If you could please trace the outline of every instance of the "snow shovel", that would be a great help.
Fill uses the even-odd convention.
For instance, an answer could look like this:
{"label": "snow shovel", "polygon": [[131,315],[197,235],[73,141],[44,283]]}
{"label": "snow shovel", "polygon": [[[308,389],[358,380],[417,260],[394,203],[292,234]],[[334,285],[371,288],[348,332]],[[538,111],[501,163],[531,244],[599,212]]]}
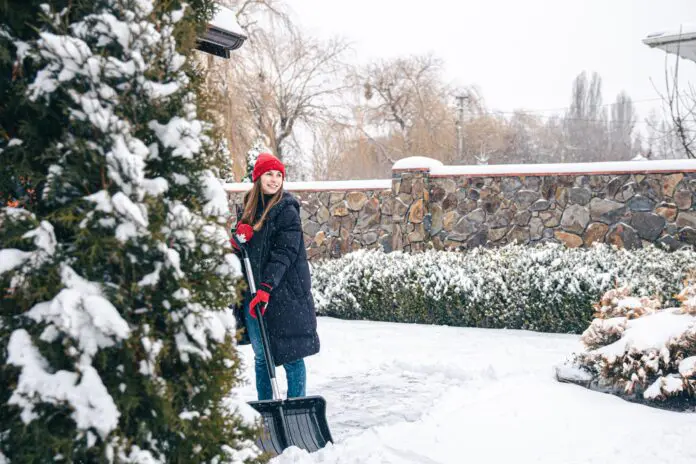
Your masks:
{"label": "snow shovel", "polygon": [[[257,445],[264,452],[269,453],[275,456],[281,454],[283,450],[291,446],[296,446],[309,452],[313,452],[323,448],[329,442],[333,442],[326,417],[326,400],[320,396],[310,396],[298,398],[281,399],[275,373],[275,366],[270,347],[270,343],[262,311],[257,311],[257,319],[259,325],[266,364],[271,382],[273,395],[273,400],[254,401],[247,403],[261,414],[263,422],[263,430],[261,438],[257,441]],[[246,250],[233,233],[234,238],[242,253],[245,270],[252,296],[257,293],[250,261]]]}

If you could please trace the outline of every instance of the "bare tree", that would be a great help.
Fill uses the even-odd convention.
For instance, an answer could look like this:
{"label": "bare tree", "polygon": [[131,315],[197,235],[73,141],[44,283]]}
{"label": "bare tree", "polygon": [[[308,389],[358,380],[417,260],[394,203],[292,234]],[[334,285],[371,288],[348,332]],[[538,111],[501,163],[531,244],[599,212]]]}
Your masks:
{"label": "bare tree", "polygon": [[510,138],[510,133],[508,122],[502,115],[486,114],[482,114],[469,118],[463,125],[463,131],[465,143],[464,150],[464,162],[467,164],[477,164],[484,162],[487,164],[501,164],[507,162],[505,156]]}
{"label": "bare tree", "polygon": [[247,107],[253,116],[255,128],[260,132],[267,135],[274,153],[281,159],[293,148],[293,134],[299,124],[311,127],[331,121],[337,110],[340,95],[347,87],[343,78],[346,68],[343,58],[350,45],[342,39],[322,41],[308,37],[299,30],[293,28],[286,30],[274,30],[253,35],[251,45],[242,56],[242,63],[237,84]]}
{"label": "bare tree", "polygon": [[611,117],[609,123],[609,153],[612,160],[628,160],[632,158],[632,154],[636,145],[633,135],[637,118],[635,108],[631,98],[625,92],[621,92],[617,97],[615,102],[611,107]]}
{"label": "bare tree", "polygon": [[516,111],[507,122],[507,126],[505,136],[505,146],[498,162],[507,164],[527,162],[532,163],[537,162],[540,155],[540,143],[539,139],[543,125],[539,116],[519,111]]}
{"label": "bare tree", "polygon": [[557,154],[561,152],[565,143],[564,122],[560,116],[556,115],[551,115],[543,126],[539,138],[539,157],[537,162],[550,163],[558,161]]}
{"label": "bare tree", "polygon": [[198,56],[200,63],[207,68],[206,79],[206,88],[211,106],[214,110],[217,128],[226,140],[232,161],[233,178],[240,179],[246,174],[246,153],[260,135],[256,129],[253,120],[253,116],[246,105],[244,97],[237,84],[240,71],[235,61],[222,59],[209,55]]}
{"label": "bare tree", "polygon": [[562,150],[559,154],[562,162],[598,161],[605,159],[608,145],[607,120],[607,112],[602,103],[601,77],[595,72],[589,80],[586,72],[582,72],[574,81],[571,104],[564,121],[565,125],[566,143]]}
{"label": "bare tree", "polygon": [[346,140],[348,136],[344,127],[333,124],[327,124],[315,130],[312,139],[311,157],[312,167],[312,178],[315,180],[331,180],[340,178],[342,153],[346,145]]}
{"label": "bare tree", "polygon": [[[247,105],[245,95],[239,85],[240,77],[243,72],[239,59],[241,51],[250,47],[253,40],[249,39],[240,50],[235,52],[230,59],[222,59],[209,54],[197,53],[194,57],[200,65],[207,69],[205,90],[207,90],[210,106],[213,110],[217,128],[223,135],[230,154],[231,178],[240,179],[246,174],[246,154],[258,138],[267,137],[258,130],[254,122],[254,116]],[[238,22],[250,36],[262,33],[263,29],[283,28],[293,26],[284,0],[221,0],[221,4],[235,12]]]}
{"label": "bare tree", "polygon": [[346,41],[339,39],[323,41],[308,37],[293,24],[283,0],[226,0],[224,4],[234,10],[240,23],[245,29],[249,37],[246,43],[227,61],[207,55],[199,59],[208,69],[207,86],[218,115],[218,126],[224,134],[234,161],[235,175],[240,178],[245,174],[246,152],[259,137],[267,140],[270,149],[292,167],[293,177],[297,177],[302,166],[304,172],[307,159],[303,159],[300,147],[307,149],[311,143],[311,134],[316,128],[331,120],[340,100],[339,95],[346,87],[343,79],[346,73],[343,56],[350,46]]}
{"label": "bare tree", "polygon": [[250,33],[259,29],[266,29],[278,27],[292,27],[292,21],[290,15],[287,10],[287,6],[284,0],[224,0],[220,3],[228,7],[234,11],[238,22],[243,29]]}
{"label": "bare tree", "polygon": [[665,93],[661,95],[671,120],[674,132],[680,143],[684,155],[689,158],[696,158],[696,90],[692,83],[681,84],[679,78],[679,72],[680,58],[677,58],[675,64],[672,74],[670,75],[668,64],[668,58],[666,58],[665,71],[665,84],[666,88]]}
{"label": "bare tree", "polygon": [[[456,151],[455,123],[457,116],[452,106],[457,91],[444,82],[442,76],[442,60],[430,54],[383,60],[369,64],[357,70],[354,76],[354,82],[361,95],[359,110],[364,117],[361,129],[367,139],[374,143],[379,143],[381,156],[398,159],[405,156],[420,155],[429,156],[449,162],[455,161]],[[480,101],[471,89],[463,89],[468,97],[466,101],[473,109]]]}

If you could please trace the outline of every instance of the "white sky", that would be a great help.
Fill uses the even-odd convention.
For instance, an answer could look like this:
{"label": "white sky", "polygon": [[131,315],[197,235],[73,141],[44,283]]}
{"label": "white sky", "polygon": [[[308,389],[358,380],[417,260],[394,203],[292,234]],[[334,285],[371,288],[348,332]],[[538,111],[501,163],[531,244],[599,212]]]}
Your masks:
{"label": "white sky", "polygon": [[[447,79],[454,84],[478,86],[490,110],[508,111],[519,108],[530,110],[562,108],[569,106],[573,78],[582,71],[599,72],[603,79],[604,103],[611,103],[619,91],[626,90],[634,100],[641,117],[646,116],[651,108],[660,108],[660,101],[637,102],[659,98],[651,77],[660,90],[664,89],[665,52],[645,46],[642,41],[649,33],[665,30],[678,30],[681,24],[696,22],[696,0],[432,0],[415,2],[406,0],[291,0],[291,9],[308,32],[321,37],[340,35],[353,42],[355,58],[359,62],[414,53],[431,52],[445,60]],[[696,86],[696,63],[682,60],[683,77]]]}

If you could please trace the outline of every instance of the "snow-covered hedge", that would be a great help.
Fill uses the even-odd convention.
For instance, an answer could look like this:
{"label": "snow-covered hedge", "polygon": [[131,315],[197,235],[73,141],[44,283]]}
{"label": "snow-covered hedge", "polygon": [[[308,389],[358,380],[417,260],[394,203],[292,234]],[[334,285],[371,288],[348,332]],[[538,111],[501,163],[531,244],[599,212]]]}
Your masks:
{"label": "snow-covered hedge", "polygon": [[584,377],[591,388],[618,394],[629,399],[652,403],[658,402],[672,407],[687,408],[696,404],[696,285],[691,278],[691,283],[675,296],[680,305],[674,306],[663,303],[660,298],[634,297],[628,288],[615,289],[606,293],[595,307],[597,316],[583,333],[581,338],[586,350],[573,356],[566,371],[571,372],[575,369],[575,378]]}
{"label": "snow-covered hedge", "polygon": [[661,295],[666,302],[679,291],[681,282],[688,270],[696,265],[696,253],[690,250],[669,253],[653,247],[630,251],[601,245],[588,249],[569,249],[559,245],[549,244],[539,247],[511,246],[495,249],[478,248],[465,253],[436,251],[414,254],[358,250],[339,259],[322,261],[313,264],[313,294],[319,314],[342,318],[439,324],[460,326],[525,329],[550,332],[581,333],[592,320],[593,306],[605,291],[627,283],[636,295]]}

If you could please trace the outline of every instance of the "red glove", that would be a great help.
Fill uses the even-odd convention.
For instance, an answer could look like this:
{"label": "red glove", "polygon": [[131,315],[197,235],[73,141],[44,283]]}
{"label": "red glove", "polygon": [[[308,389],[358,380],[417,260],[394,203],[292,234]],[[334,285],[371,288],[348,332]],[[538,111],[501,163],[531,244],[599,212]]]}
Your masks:
{"label": "red glove", "polygon": [[266,308],[270,298],[270,293],[271,287],[265,283],[260,285],[264,287],[269,291],[262,289],[257,289],[256,295],[254,297],[251,301],[249,306],[249,310],[250,314],[253,318],[257,318],[256,306],[260,307],[260,311],[262,316],[265,314]]}
{"label": "red glove", "polygon": [[[249,224],[239,223],[234,233],[238,241],[243,244],[249,242],[253,236],[254,232],[252,227]],[[235,250],[239,250],[239,247],[233,237],[230,241],[232,246]]]}

